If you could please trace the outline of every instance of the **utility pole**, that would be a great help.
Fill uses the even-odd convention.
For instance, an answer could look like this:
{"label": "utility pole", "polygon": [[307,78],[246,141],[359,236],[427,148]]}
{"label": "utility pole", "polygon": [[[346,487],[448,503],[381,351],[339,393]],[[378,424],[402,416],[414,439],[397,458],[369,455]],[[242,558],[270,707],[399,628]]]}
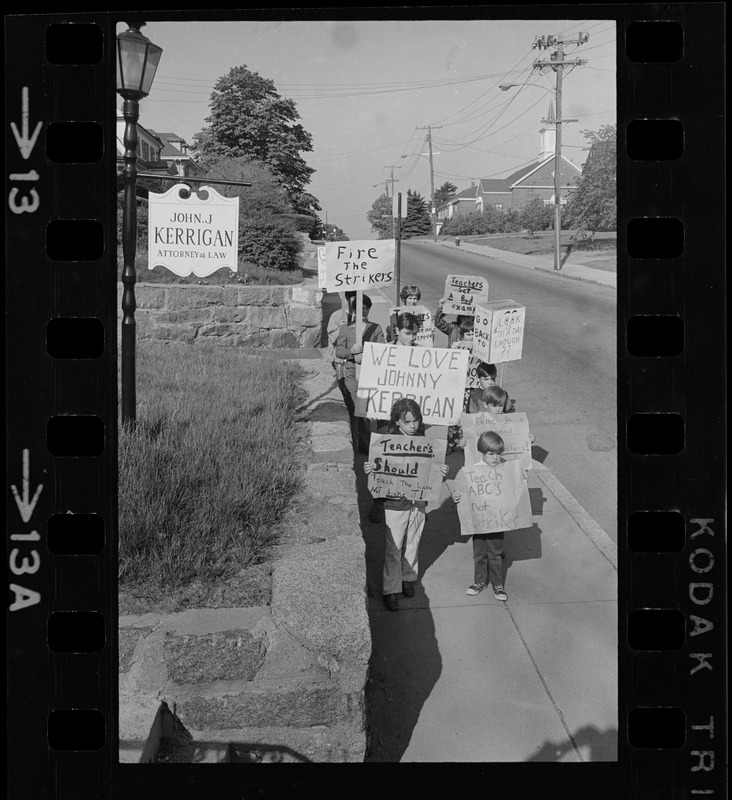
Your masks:
{"label": "utility pole", "polygon": [[[385,188],[391,182],[391,197],[395,196],[394,195],[394,184],[396,180],[394,177],[394,169],[399,169],[402,167],[399,165],[384,165],[384,168],[387,168],[391,170],[391,177],[385,181]],[[390,197],[388,189],[386,191],[387,198]]]}
{"label": "utility pole", "polygon": [[443,126],[431,126],[418,126],[417,129],[427,130],[427,141],[429,153],[430,176],[431,196],[431,219],[434,241],[437,242],[437,221],[435,201],[434,175],[433,162],[433,158],[432,139],[431,134],[432,128],[440,129]]}
{"label": "utility pole", "polygon": [[555,145],[554,183],[554,193],[555,215],[554,223],[555,233],[555,255],[554,270],[562,269],[560,242],[561,230],[561,179],[560,175],[562,151],[562,123],[579,121],[575,119],[562,119],[562,89],[563,69],[568,66],[579,66],[586,63],[586,60],[578,59],[564,60],[564,45],[574,44],[581,45],[588,41],[590,35],[585,32],[580,32],[576,39],[564,39],[560,36],[549,35],[536,38],[532,48],[546,49],[552,47],[556,48],[549,60],[535,60],[533,67],[542,70],[548,68],[552,69],[556,74],[555,105],[556,126]]}

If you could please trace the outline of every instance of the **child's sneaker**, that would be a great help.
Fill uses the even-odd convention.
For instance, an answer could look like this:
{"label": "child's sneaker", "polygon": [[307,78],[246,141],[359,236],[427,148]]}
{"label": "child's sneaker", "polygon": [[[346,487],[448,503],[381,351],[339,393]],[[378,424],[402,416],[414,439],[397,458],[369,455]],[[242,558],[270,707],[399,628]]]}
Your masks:
{"label": "child's sneaker", "polygon": [[508,598],[503,586],[494,586],[493,589],[494,595],[497,600],[503,601],[507,601]]}
{"label": "child's sneaker", "polygon": [[465,593],[472,596],[478,595],[481,592],[486,588],[486,584],[480,583],[475,583],[468,587]]}

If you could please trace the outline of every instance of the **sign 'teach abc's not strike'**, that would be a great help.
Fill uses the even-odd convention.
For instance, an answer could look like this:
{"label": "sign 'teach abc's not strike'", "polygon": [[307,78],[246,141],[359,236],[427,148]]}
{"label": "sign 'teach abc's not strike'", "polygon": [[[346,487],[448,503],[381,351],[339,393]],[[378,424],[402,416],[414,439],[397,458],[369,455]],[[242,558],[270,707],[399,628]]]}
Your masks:
{"label": "sign 'teach abc's not strike'", "polygon": [[526,307],[510,299],[480,304],[476,306],[474,320],[473,355],[488,363],[501,363],[520,359],[522,354]]}
{"label": "sign 'teach abc's not strike'", "polygon": [[389,285],[393,282],[395,267],[395,240],[370,240],[335,242],[326,242],[325,247],[325,290],[332,292],[367,290]]}
{"label": "sign 'teach abc's not strike'", "polygon": [[182,277],[194,274],[199,277],[206,277],[224,266],[236,273],[238,266],[238,241],[239,197],[225,198],[209,186],[201,186],[198,197],[193,191],[188,198],[183,197],[181,191],[190,192],[188,185],[178,184],[161,194],[150,192],[148,208],[148,269],[162,266]]}

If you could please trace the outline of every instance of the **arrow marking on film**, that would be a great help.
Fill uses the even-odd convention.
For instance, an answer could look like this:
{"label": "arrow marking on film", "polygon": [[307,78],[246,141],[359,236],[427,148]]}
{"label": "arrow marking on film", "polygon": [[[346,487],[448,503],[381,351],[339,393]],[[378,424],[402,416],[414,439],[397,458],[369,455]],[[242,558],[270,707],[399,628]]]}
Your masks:
{"label": "arrow marking on film", "polygon": [[22,87],[22,112],[21,133],[19,133],[16,124],[11,121],[10,125],[21,153],[23,159],[28,159],[34,147],[42,126],[42,122],[38,122],[33,134],[29,137],[29,107],[28,86]]}
{"label": "arrow marking on film", "polygon": [[29,450],[24,448],[22,452],[23,460],[23,467],[22,488],[23,496],[21,498],[15,485],[11,485],[11,489],[22,518],[23,522],[28,522],[32,514],[44,484],[40,484],[36,490],[32,500],[30,500],[29,473]]}

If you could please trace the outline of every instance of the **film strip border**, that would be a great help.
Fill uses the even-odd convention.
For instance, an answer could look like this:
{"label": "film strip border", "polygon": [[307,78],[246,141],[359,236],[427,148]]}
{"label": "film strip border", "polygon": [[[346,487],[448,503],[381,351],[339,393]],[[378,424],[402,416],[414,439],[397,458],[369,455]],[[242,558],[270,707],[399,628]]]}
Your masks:
{"label": "film strip border", "polygon": [[[114,71],[115,20],[105,14],[6,17],[6,260],[8,546],[9,785],[11,797],[129,797],[130,787],[154,787],[157,796],[179,796],[172,775],[136,777],[116,763],[116,496],[117,356]],[[724,4],[595,7],[593,17],[618,20],[618,201],[620,544],[620,758],[615,765],[587,765],[566,779],[598,797],[679,798],[725,795],[726,709],[726,600],[724,506],[724,300],[723,37]],[[572,18],[570,8],[551,7],[551,17]],[[526,774],[533,796],[540,796],[536,778]],[[221,789],[233,776],[214,777]],[[205,796],[210,778],[198,783]],[[198,782],[188,773],[189,790]]]}

